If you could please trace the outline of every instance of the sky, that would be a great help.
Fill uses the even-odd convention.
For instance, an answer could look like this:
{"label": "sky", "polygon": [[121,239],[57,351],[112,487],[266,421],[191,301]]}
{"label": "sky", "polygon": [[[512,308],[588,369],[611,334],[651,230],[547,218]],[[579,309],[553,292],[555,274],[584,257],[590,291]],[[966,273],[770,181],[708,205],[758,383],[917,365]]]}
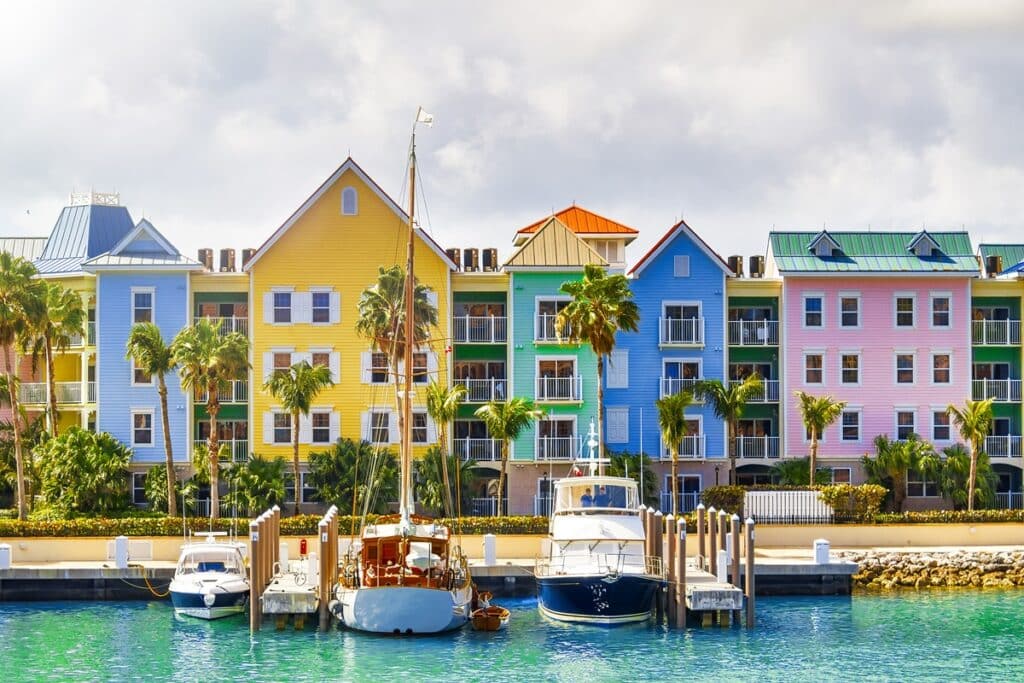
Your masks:
{"label": "sky", "polygon": [[718,8],[687,2],[173,2],[37,2],[5,2],[0,47],[0,235],[47,235],[72,190],[117,191],[136,220],[145,216],[187,255],[200,247],[258,247],[349,155],[403,205],[407,142],[418,105],[434,115],[436,125],[417,134],[421,224],[444,246],[496,247],[508,257],[515,230],[574,203],[642,231],[626,255],[632,263],[681,217],[722,255],[764,253],[769,229],[968,229],[977,242],[1023,241],[1024,191],[1024,2],[729,2]]}

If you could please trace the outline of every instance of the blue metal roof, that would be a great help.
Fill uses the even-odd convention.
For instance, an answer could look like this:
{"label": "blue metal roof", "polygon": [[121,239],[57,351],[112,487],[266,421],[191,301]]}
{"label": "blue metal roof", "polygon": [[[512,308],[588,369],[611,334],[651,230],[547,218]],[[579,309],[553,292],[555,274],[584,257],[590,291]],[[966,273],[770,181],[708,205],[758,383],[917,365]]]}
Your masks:
{"label": "blue metal roof", "polygon": [[[122,206],[81,205],[64,207],[51,233],[45,249],[35,264],[40,273],[73,272],[79,270],[81,262],[109,251],[135,227],[127,208]],[[69,260],[74,261],[74,267],[69,267]]]}

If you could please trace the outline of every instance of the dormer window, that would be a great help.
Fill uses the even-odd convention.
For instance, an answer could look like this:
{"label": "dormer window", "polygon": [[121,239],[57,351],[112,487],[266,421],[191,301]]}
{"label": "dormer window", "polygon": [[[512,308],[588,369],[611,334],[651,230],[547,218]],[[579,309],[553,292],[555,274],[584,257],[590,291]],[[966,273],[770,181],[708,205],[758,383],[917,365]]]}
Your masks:
{"label": "dormer window", "polygon": [[828,232],[823,230],[811,242],[807,248],[814,253],[818,257],[832,257],[834,252],[839,251],[840,247],[838,243]]}
{"label": "dormer window", "polygon": [[342,191],[342,195],[341,209],[342,215],[353,216],[358,214],[358,198],[356,190],[354,187],[345,187]]}
{"label": "dormer window", "polygon": [[908,246],[908,250],[919,257],[930,257],[941,252],[937,243],[927,231],[921,230],[911,241]]}
{"label": "dormer window", "polygon": [[590,246],[609,263],[619,263],[624,261],[622,240],[596,240],[588,242]]}

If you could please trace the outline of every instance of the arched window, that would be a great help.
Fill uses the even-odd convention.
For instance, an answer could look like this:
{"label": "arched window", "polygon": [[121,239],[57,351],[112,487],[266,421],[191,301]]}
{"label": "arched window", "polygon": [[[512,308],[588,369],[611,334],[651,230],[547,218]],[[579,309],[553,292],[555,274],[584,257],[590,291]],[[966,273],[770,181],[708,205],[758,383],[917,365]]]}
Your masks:
{"label": "arched window", "polygon": [[342,215],[357,215],[358,209],[357,193],[354,187],[345,187],[342,191],[342,204],[341,202]]}

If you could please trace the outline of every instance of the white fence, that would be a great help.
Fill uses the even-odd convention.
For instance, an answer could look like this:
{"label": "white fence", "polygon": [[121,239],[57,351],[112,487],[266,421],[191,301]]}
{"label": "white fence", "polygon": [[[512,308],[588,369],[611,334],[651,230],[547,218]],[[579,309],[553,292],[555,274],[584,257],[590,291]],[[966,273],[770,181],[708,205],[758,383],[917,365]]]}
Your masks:
{"label": "white fence", "polygon": [[794,491],[747,491],[744,500],[744,515],[751,517],[758,523],[799,524],[833,523],[834,515],[832,508],[821,501],[817,491]]}

